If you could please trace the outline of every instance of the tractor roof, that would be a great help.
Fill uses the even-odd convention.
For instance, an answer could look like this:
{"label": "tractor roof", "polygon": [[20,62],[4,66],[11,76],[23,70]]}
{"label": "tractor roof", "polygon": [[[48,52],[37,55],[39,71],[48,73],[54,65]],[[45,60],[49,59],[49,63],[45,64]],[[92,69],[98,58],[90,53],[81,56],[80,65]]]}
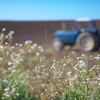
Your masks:
{"label": "tractor roof", "polygon": [[94,21],[92,19],[86,18],[81,18],[74,20],[77,22],[85,22]]}

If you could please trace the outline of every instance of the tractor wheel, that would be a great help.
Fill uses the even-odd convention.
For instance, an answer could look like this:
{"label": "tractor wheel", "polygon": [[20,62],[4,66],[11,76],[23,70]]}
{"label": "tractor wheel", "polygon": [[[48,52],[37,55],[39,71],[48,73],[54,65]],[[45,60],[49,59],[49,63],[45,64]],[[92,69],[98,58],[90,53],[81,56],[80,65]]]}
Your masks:
{"label": "tractor wheel", "polygon": [[82,33],[77,37],[76,44],[81,50],[89,52],[89,51],[93,51],[98,49],[98,44],[96,40],[96,37],[89,33]]}
{"label": "tractor wheel", "polygon": [[56,51],[61,51],[64,47],[63,41],[62,43],[60,40],[54,39],[52,42],[53,49]]}

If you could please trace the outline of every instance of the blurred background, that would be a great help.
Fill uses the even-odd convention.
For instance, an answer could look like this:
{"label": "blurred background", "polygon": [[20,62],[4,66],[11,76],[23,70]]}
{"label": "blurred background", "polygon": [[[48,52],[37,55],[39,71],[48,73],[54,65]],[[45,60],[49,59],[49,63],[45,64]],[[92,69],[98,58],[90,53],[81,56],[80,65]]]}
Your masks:
{"label": "blurred background", "polygon": [[6,28],[7,32],[6,30],[5,34],[12,30],[16,32],[15,33],[13,39],[13,43],[23,43],[27,40],[31,40],[34,42],[45,43],[46,40],[45,35],[45,31],[46,31],[48,43],[49,42],[54,38],[54,31],[57,30],[61,30],[62,28],[62,22],[65,22],[66,24],[66,29],[69,30],[74,26],[74,20],[78,18],[88,18],[96,20],[97,27],[100,29],[100,0],[0,0],[0,30],[2,30],[2,28]]}

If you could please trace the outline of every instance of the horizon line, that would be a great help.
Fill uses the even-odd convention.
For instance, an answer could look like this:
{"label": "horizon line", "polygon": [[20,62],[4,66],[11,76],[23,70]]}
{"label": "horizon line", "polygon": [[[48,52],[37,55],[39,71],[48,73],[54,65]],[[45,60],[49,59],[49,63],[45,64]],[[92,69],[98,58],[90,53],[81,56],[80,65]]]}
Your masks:
{"label": "horizon line", "polygon": [[[33,22],[37,21],[36,22],[42,21],[40,22],[45,21],[76,21],[74,20],[79,19],[81,18],[77,18],[75,19],[61,19],[63,20],[59,19],[55,20],[56,19],[52,20],[7,20],[9,19],[5,20],[0,20],[1,21],[10,21],[17,22],[15,21],[19,22],[17,21],[23,22],[27,21],[25,22],[30,21],[35,21]],[[96,20],[100,20],[100,18],[96,18],[92,19],[94,18],[90,18],[88,19]],[[84,17],[84,19],[85,19],[85,18]]]}

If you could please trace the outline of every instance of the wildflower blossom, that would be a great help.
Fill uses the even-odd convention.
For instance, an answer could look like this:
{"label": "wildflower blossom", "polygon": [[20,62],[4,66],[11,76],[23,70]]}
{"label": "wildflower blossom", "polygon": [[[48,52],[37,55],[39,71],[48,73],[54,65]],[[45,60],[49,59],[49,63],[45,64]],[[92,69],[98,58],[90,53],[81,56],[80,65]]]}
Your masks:
{"label": "wildflower blossom", "polygon": [[4,43],[7,45],[8,43],[9,42]]}
{"label": "wildflower blossom", "polygon": [[40,94],[43,95],[43,93]]}
{"label": "wildflower blossom", "polygon": [[8,67],[8,70],[11,70],[11,67]]}
{"label": "wildflower blossom", "polygon": [[22,49],[19,50],[21,51],[19,52],[24,53],[24,50]]}
{"label": "wildflower blossom", "polygon": [[80,57],[77,57],[77,59],[78,61]]}
{"label": "wildflower blossom", "polygon": [[14,31],[10,31],[9,36],[12,36],[14,33]]}
{"label": "wildflower blossom", "polygon": [[1,82],[5,83],[8,83],[8,80],[4,80]]}
{"label": "wildflower blossom", "polygon": [[10,97],[10,95],[6,93],[2,94],[6,96],[6,97]]}
{"label": "wildflower blossom", "polygon": [[11,92],[12,93],[14,93],[16,90],[16,88],[13,88]]}
{"label": "wildflower blossom", "polygon": [[0,45],[0,49],[3,49],[3,47],[4,46]]}
{"label": "wildflower blossom", "polygon": [[42,46],[38,46],[38,48],[39,48],[42,53],[43,51],[43,50]]}
{"label": "wildflower blossom", "polygon": [[9,55],[9,52],[6,52],[7,55]]}
{"label": "wildflower blossom", "polygon": [[15,48],[13,45],[12,48]]}
{"label": "wildflower blossom", "polygon": [[36,56],[39,56],[40,55],[39,52],[36,52]]}
{"label": "wildflower blossom", "polygon": [[22,45],[23,44],[19,44],[20,48]]}
{"label": "wildflower blossom", "polygon": [[5,30],[6,32],[6,28],[2,28],[3,33]]}
{"label": "wildflower blossom", "polygon": [[2,60],[2,57],[0,57],[0,60]]}
{"label": "wildflower blossom", "polygon": [[100,59],[99,57],[93,57],[93,58],[98,60],[99,59]]}
{"label": "wildflower blossom", "polygon": [[6,35],[5,38],[8,38],[8,35]]}
{"label": "wildflower blossom", "polygon": [[56,62],[56,59],[54,59],[53,62]]}
{"label": "wildflower blossom", "polygon": [[4,91],[6,91],[10,90],[9,86],[8,88],[5,88]]}
{"label": "wildflower blossom", "polygon": [[36,44],[32,45],[35,47],[38,45]]}
{"label": "wildflower blossom", "polygon": [[73,54],[76,54],[74,53],[76,52],[72,51]]}
{"label": "wildflower blossom", "polygon": [[27,40],[26,42],[25,40],[25,44],[29,44],[33,42],[31,40]]}
{"label": "wildflower blossom", "polygon": [[91,58],[94,56],[90,55]]}
{"label": "wildflower blossom", "polygon": [[16,43],[16,47],[18,44],[19,43]]}
{"label": "wildflower blossom", "polygon": [[31,51],[32,50],[28,50],[29,54]]}
{"label": "wildflower blossom", "polygon": [[9,67],[12,63],[13,62],[8,62]]}

